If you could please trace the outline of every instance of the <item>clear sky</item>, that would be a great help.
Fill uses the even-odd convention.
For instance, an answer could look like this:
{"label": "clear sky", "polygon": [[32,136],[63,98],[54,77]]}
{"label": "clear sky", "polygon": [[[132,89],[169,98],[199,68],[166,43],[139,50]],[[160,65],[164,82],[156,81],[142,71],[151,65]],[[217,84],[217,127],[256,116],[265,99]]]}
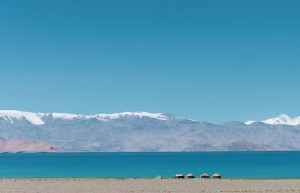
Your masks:
{"label": "clear sky", "polygon": [[291,116],[300,116],[300,0],[250,0],[246,1],[236,0],[129,0],[42,0],[2,0],[0,4],[0,109],[11,109],[38,112],[62,112],[88,114],[133,111],[166,112],[202,121],[221,122],[233,120],[264,119],[285,113]]}

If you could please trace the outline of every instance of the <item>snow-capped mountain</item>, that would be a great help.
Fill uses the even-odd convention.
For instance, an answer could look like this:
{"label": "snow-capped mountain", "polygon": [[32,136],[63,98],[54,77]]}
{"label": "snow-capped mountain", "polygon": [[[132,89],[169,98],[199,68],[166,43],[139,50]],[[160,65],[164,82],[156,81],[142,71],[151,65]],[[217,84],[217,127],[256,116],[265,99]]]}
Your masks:
{"label": "snow-capped mountain", "polygon": [[58,113],[38,113],[26,112],[11,110],[0,110],[0,119],[1,117],[5,120],[9,120],[12,124],[14,119],[19,120],[23,119],[34,125],[43,125],[45,124],[44,119],[50,118],[55,119],[62,119],[66,120],[79,119],[90,119],[94,118],[102,121],[116,119],[122,118],[139,117],[145,117],[162,120],[167,120],[171,116],[166,114],[160,113],[137,112],[127,112],[111,114],[107,114],[85,115],[76,114]]}
{"label": "snow-capped mountain", "polygon": [[296,125],[297,118],[292,119],[285,116],[260,122],[251,121],[246,124],[241,122],[230,122],[223,124],[216,124],[204,122],[200,122],[186,118],[176,117],[170,114],[162,113],[134,112],[128,112],[112,114],[103,114],[89,115],[58,113],[36,113],[16,111],[0,111],[0,151],[208,151],[247,150],[291,150],[300,149],[300,126]]}
{"label": "snow-capped mountain", "polygon": [[[267,119],[268,120],[259,121],[264,123],[266,124],[273,125],[294,125],[292,126],[300,125],[300,117],[291,118],[287,115],[285,114],[280,115],[279,117]],[[245,124],[249,125],[257,121],[247,121]]]}

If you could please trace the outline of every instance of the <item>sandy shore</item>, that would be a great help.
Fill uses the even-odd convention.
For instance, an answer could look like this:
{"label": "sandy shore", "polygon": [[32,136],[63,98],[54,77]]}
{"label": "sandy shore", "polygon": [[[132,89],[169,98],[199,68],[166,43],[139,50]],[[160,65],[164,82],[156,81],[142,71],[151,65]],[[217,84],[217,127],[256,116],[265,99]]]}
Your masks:
{"label": "sandy shore", "polygon": [[154,179],[75,179],[43,178],[41,179],[35,178],[33,179],[0,179],[0,192],[3,193],[180,193],[198,193],[203,192],[212,193],[245,192],[252,193],[257,192],[261,193],[268,192],[266,193],[276,192],[287,193],[291,192],[296,193],[300,193],[300,180],[246,180],[238,179],[232,180],[228,179],[216,180],[211,179],[207,180],[196,179],[188,180],[162,179],[164,180]]}

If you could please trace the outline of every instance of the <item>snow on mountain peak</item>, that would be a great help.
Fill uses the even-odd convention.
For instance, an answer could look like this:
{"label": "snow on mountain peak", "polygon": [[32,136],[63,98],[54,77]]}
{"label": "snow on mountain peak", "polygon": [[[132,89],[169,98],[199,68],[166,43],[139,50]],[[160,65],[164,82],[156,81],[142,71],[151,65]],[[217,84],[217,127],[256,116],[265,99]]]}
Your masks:
{"label": "snow on mountain peak", "polygon": [[41,118],[43,115],[44,114],[37,113],[25,112],[13,110],[0,110],[0,117],[2,117],[7,120],[8,120],[12,123],[13,123],[13,119],[11,118],[20,119],[25,118],[27,121],[34,125],[41,125],[45,124]]}
{"label": "snow on mountain peak", "polygon": [[60,119],[58,118],[63,119],[72,119],[77,118],[82,116],[83,115],[75,114],[61,113],[51,113],[52,118],[56,119]]}
{"label": "snow on mountain peak", "polygon": [[267,124],[274,125],[282,124],[285,125],[296,125],[300,124],[299,120],[298,122],[297,119],[298,118],[293,119],[288,116],[289,115],[283,114],[278,117],[269,119],[262,121],[263,122]]}
{"label": "snow on mountain peak", "polygon": [[165,115],[167,114],[160,113],[156,113],[140,112],[122,112],[124,113],[107,114],[99,114],[92,116],[100,119],[115,119],[129,117],[147,117],[162,120],[168,120],[169,116]]}
{"label": "snow on mountain peak", "polygon": [[288,115],[284,114],[281,114],[278,118],[279,119],[284,120],[287,121],[285,120],[290,120],[291,119]]}
{"label": "snow on mountain peak", "polygon": [[256,122],[257,121],[248,120],[250,121],[246,121],[245,124],[248,125],[249,125]]}
{"label": "snow on mountain peak", "polygon": [[50,115],[55,119],[65,119],[84,118],[84,119],[95,118],[101,120],[109,120],[122,118],[135,117],[147,117],[162,120],[167,120],[170,115],[165,114],[161,113],[157,113],[139,112],[121,112],[123,113],[104,114],[86,115],[75,114],[59,113],[52,113],[48,115]]}
{"label": "snow on mountain peak", "polygon": [[[264,123],[266,124],[273,125],[291,125],[293,126],[300,125],[300,117],[291,118],[287,115],[285,114],[280,115],[279,117],[267,119],[268,120],[259,121]],[[248,121],[244,123],[247,125],[249,125],[257,121]]]}
{"label": "snow on mountain peak", "polygon": [[174,115],[161,113],[138,112],[126,112],[110,114],[106,114],[86,115],[77,114],[59,113],[38,113],[26,112],[11,110],[0,110],[0,117],[3,117],[5,121],[6,120],[11,121],[9,122],[13,123],[13,119],[20,119],[24,118],[25,119],[29,122],[34,125],[42,125],[46,123],[42,119],[46,117],[50,117],[53,119],[73,119],[80,118],[84,119],[95,118],[100,120],[105,121],[122,118],[140,117],[138,118],[146,117],[161,120],[168,120]]}

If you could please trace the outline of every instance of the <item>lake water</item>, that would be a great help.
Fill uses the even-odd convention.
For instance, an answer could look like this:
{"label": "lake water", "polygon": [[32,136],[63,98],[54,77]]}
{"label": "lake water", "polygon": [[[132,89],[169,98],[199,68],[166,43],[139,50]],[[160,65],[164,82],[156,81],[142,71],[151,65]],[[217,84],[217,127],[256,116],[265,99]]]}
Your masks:
{"label": "lake water", "polygon": [[201,173],[209,173],[207,174],[219,173],[226,178],[300,178],[300,151],[294,152],[193,152],[159,153],[15,153],[4,153],[0,154],[0,177],[154,177],[158,175],[169,177],[178,173],[186,174],[192,173],[198,177]]}

